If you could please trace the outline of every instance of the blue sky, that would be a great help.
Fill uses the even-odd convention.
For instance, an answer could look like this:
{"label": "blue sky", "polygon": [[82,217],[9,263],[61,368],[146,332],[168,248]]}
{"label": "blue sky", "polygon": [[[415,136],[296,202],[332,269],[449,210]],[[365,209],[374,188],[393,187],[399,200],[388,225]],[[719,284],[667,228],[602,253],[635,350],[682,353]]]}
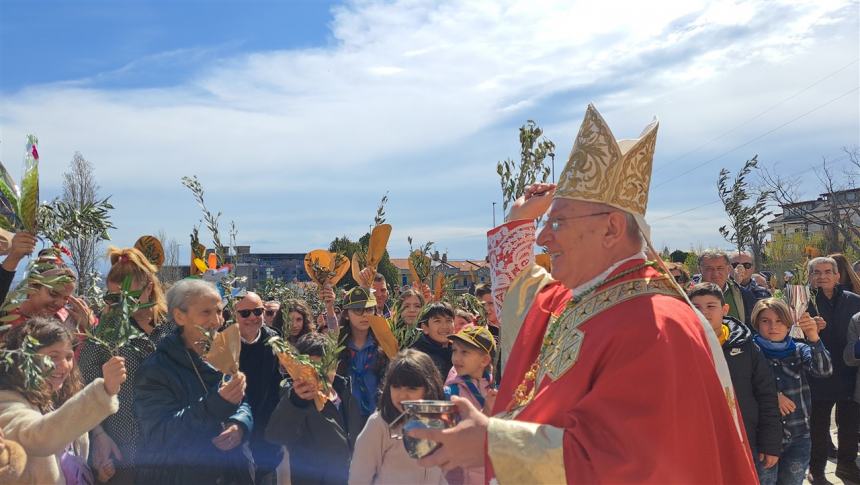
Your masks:
{"label": "blue sky", "polygon": [[237,223],[240,242],[259,252],[298,252],[324,246],[337,235],[359,236],[372,221],[378,198],[389,192],[388,220],[395,228],[389,248],[396,257],[406,253],[408,234],[418,241],[433,240],[453,257],[483,258],[492,202],[501,200],[496,161],[518,155],[517,128],[528,119],[535,119],[558,146],[557,171],[564,165],[587,103],[593,100],[619,138],[636,136],[655,114],[661,121],[648,215],[655,244],[683,248],[726,245],[716,230],[726,222],[716,198],[715,180],[721,167],[737,170],[752,154],[781,174],[804,174],[803,190],[812,197],[816,189],[809,168],[824,156],[844,165],[840,147],[860,144],[858,2],[837,0],[765,3],[672,1],[663,2],[477,1],[466,2],[386,1],[325,2],[319,1],[152,1],[22,2],[5,0],[0,7],[0,158],[13,174],[19,174],[25,133],[37,133],[41,142],[43,192],[46,199],[58,194],[61,174],[77,150],[94,164],[103,195],[113,195],[116,245],[130,245],[139,235],[163,230],[185,247],[190,230],[200,217],[191,195],[180,185],[181,176],[197,174],[206,188],[209,205]]}

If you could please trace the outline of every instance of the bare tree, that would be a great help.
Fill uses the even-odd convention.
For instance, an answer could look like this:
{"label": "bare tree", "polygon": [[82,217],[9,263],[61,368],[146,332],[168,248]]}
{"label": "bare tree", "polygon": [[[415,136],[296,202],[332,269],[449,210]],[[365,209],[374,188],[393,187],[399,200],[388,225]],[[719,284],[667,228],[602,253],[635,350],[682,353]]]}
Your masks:
{"label": "bare tree", "polygon": [[842,147],[850,166],[840,174],[836,172],[833,161],[823,157],[820,166],[813,168],[819,183],[819,193],[825,196],[815,204],[801,204],[802,200],[799,195],[800,178],[785,177],[777,174],[775,170],[762,170],[762,177],[770,192],[773,200],[785,210],[789,207],[797,221],[808,227],[812,225],[820,226],[824,234],[826,249],[829,253],[841,252],[846,247],[851,247],[855,252],[860,252],[860,201],[848,201],[842,198],[842,191],[857,188],[857,182],[860,178],[860,147]]}
{"label": "bare tree", "polygon": [[165,230],[161,229],[158,231],[157,238],[161,241],[164,251],[164,262],[159,274],[159,278],[163,284],[167,285],[172,283],[181,279],[181,272],[179,269],[180,261],[179,257],[180,245],[176,239],[168,236]]}
{"label": "bare tree", "polygon": [[[82,209],[98,203],[98,192],[100,188],[96,182],[92,164],[82,156],[81,152],[75,152],[68,171],[63,173],[63,189],[62,200],[73,209]],[[92,287],[92,279],[98,276],[96,266],[99,259],[97,255],[100,242],[103,238],[96,235],[78,235],[68,239],[66,243],[70,252],[70,257],[73,266],[78,276],[77,290],[79,294]]]}

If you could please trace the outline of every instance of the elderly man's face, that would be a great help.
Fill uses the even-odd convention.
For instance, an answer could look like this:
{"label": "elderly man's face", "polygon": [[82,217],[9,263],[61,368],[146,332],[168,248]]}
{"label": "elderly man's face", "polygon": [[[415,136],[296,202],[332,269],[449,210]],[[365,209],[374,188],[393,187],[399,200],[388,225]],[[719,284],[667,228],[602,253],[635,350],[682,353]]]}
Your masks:
{"label": "elderly man's face", "polygon": [[723,289],[728,281],[729,271],[729,264],[726,258],[720,257],[703,259],[700,267],[700,271],[702,275],[702,282],[707,282],[716,284],[719,288]]}
{"label": "elderly man's face", "polygon": [[750,280],[756,269],[750,256],[743,253],[742,253],[731,256],[731,265],[735,274],[735,281],[746,285]]}
{"label": "elderly man's face", "polygon": [[833,291],[839,281],[839,274],[831,264],[827,263],[821,263],[813,266],[809,276],[811,285],[816,288],[819,288],[827,292]]}
{"label": "elderly man's face", "polygon": [[545,247],[551,259],[552,276],[569,288],[574,288],[598,274],[604,269],[602,259],[592,257],[602,251],[601,239],[608,213],[603,207],[596,204],[566,199],[554,199],[551,205],[544,225],[537,235],[537,244]]}
{"label": "elderly man's face", "polygon": [[252,340],[257,337],[263,322],[262,317],[264,310],[262,299],[256,293],[248,292],[235,306],[236,317],[240,332],[243,338],[248,341]]}
{"label": "elderly man's face", "polygon": [[769,284],[765,277],[763,275],[755,273],[752,277],[755,281],[757,285],[763,288],[768,289],[769,289]]}

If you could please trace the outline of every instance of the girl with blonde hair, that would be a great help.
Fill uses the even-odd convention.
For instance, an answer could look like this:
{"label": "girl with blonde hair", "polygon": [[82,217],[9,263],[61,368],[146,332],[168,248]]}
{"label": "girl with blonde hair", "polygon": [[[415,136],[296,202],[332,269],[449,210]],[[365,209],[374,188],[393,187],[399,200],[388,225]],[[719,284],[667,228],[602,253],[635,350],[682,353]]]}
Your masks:
{"label": "girl with blonde hair", "polygon": [[[155,350],[160,339],[171,326],[164,323],[167,307],[164,291],[156,275],[157,268],[137,249],[111,247],[107,253],[112,266],[106,276],[107,292],[105,296],[106,307],[103,316],[120,302],[122,286],[129,278],[131,291],[140,291],[139,304],[151,306],[133,312],[131,322],[141,333],[118,351],[119,355],[125,358],[129,378],[133,383],[141,363]],[[120,404],[119,411],[106,419],[92,433],[94,467],[101,480],[110,483],[134,483],[134,463],[140,431],[138,422],[135,418],[133,406],[133,386],[126,386],[119,393]],[[80,363],[81,373],[86,383],[101,377],[101,366],[112,357],[106,348],[87,340],[81,353]]]}

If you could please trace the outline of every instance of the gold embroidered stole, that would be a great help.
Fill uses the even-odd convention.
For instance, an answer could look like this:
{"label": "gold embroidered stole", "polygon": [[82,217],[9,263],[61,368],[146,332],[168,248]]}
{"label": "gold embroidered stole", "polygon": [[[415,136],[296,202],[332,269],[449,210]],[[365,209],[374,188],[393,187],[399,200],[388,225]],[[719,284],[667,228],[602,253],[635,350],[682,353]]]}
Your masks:
{"label": "gold embroidered stole", "polygon": [[[568,304],[559,315],[551,315],[547,327],[551,328],[555,321],[559,320],[558,336],[555,342],[546,349],[546,353],[541,353],[539,360],[542,364],[539,369],[533,385],[540,387],[544,377],[548,377],[554,381],[563,376],[576,362],[586,334],[578,328],[604,311],[637,297],[647,295],[663,295],[677,298],[681,297],[675,287],[664,274],[653,278],[637,278],[617,283],[592,293],[575,305]],[[533,400],[533,396],[529,401],[501,417],[513,418]],[[532,396],[538,393],[536,388]]]}

